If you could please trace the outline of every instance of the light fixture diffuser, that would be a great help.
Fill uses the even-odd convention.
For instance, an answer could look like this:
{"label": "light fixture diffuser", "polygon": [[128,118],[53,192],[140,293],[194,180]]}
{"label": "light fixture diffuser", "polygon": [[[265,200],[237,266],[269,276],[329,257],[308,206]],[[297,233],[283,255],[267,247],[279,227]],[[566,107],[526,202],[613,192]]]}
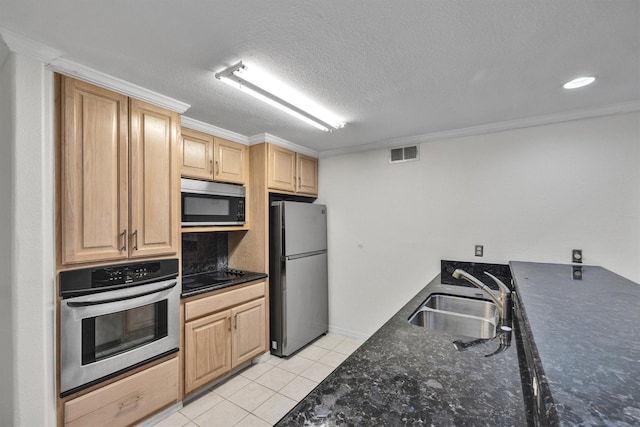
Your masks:
{"label": "light fixture diffuser", "polygon": [[336,121],[336,122],[323,120],[308,112],[279,97],[257,85],[238,75],[246,68],[241,61],[215,74],[216,78],[229,85],[238,89],[303,121],[314,126],[319,129],[328,132],[344,127],[345,123]]}
{"label": "light fixture diffuser", "polygon": [[575,89],[583,87],[588,85],[594,82],[597,79],[593,76],[582,76],[573,79],[563,85],[563,88],[568,89]]}

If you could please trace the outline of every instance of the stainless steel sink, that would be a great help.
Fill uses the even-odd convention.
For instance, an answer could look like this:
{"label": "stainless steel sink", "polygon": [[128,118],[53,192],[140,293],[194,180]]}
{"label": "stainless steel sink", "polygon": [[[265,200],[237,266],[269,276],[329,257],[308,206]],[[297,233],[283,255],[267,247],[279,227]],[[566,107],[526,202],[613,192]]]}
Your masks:
{"label": "stainless steel sink", "polygon": [[436,294],[430,296],[409,319],[409,323],[433,330],[445,332],[466,337],[488,339],[496,336],[496,328],[499,318],[498,308],[490,301],[482,300],[451,295]]}
{"label": "stainless steel sink", "polygon": [[437,310],[480,317],[493,319],[498,314],[498,310],[495,304],[491,301],[451,295],[437,294],[432,294],[425,302],[423,306],[427,308],[431,308]]}

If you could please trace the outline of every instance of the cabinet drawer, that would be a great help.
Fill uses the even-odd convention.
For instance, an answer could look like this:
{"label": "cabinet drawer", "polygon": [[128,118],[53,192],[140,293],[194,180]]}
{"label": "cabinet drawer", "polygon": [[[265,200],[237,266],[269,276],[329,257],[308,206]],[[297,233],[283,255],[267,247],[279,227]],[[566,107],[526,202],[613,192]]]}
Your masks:
{"label": "cabinet drawer", "polygon": [[194,301],[189,302],[185,304],[185,321],[187,321],[212,313],[261,297],[265,296],[265,281],[238,289],[229,290],[221,293]]}
{"label": "cabinet drawer", "polygon": [[129,425],[172,403],[179,400],[178,383],[179,376],[178,365],[178,359],[174,358],[116,382],[65,403],[64,408],[64,426],[107,426],[112,427]]}

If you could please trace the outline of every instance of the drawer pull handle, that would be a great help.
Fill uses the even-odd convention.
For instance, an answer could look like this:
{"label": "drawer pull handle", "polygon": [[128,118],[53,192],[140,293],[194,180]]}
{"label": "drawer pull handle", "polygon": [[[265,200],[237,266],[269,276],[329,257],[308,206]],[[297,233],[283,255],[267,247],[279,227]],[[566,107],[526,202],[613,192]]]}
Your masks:
{"label": "drawer pull handle", "polygon": [[129,406],[136,404],[142,399],[143,399],[143,396],[137,396],[137,397],[127,402],[124,402],[120,403],[120,410],[121,410]]}

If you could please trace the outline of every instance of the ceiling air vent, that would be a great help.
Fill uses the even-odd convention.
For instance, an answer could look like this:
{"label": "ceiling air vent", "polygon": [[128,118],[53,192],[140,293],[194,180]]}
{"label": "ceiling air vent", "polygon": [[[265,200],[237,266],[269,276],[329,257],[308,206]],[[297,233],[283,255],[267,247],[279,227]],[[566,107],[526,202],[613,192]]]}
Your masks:
{"label": "ceiling air vent", "polygon": [[390,163],[395,163],[419,160],[419,151],[417,146],[406,146],[408,147],[394,148],[390,150]]}

